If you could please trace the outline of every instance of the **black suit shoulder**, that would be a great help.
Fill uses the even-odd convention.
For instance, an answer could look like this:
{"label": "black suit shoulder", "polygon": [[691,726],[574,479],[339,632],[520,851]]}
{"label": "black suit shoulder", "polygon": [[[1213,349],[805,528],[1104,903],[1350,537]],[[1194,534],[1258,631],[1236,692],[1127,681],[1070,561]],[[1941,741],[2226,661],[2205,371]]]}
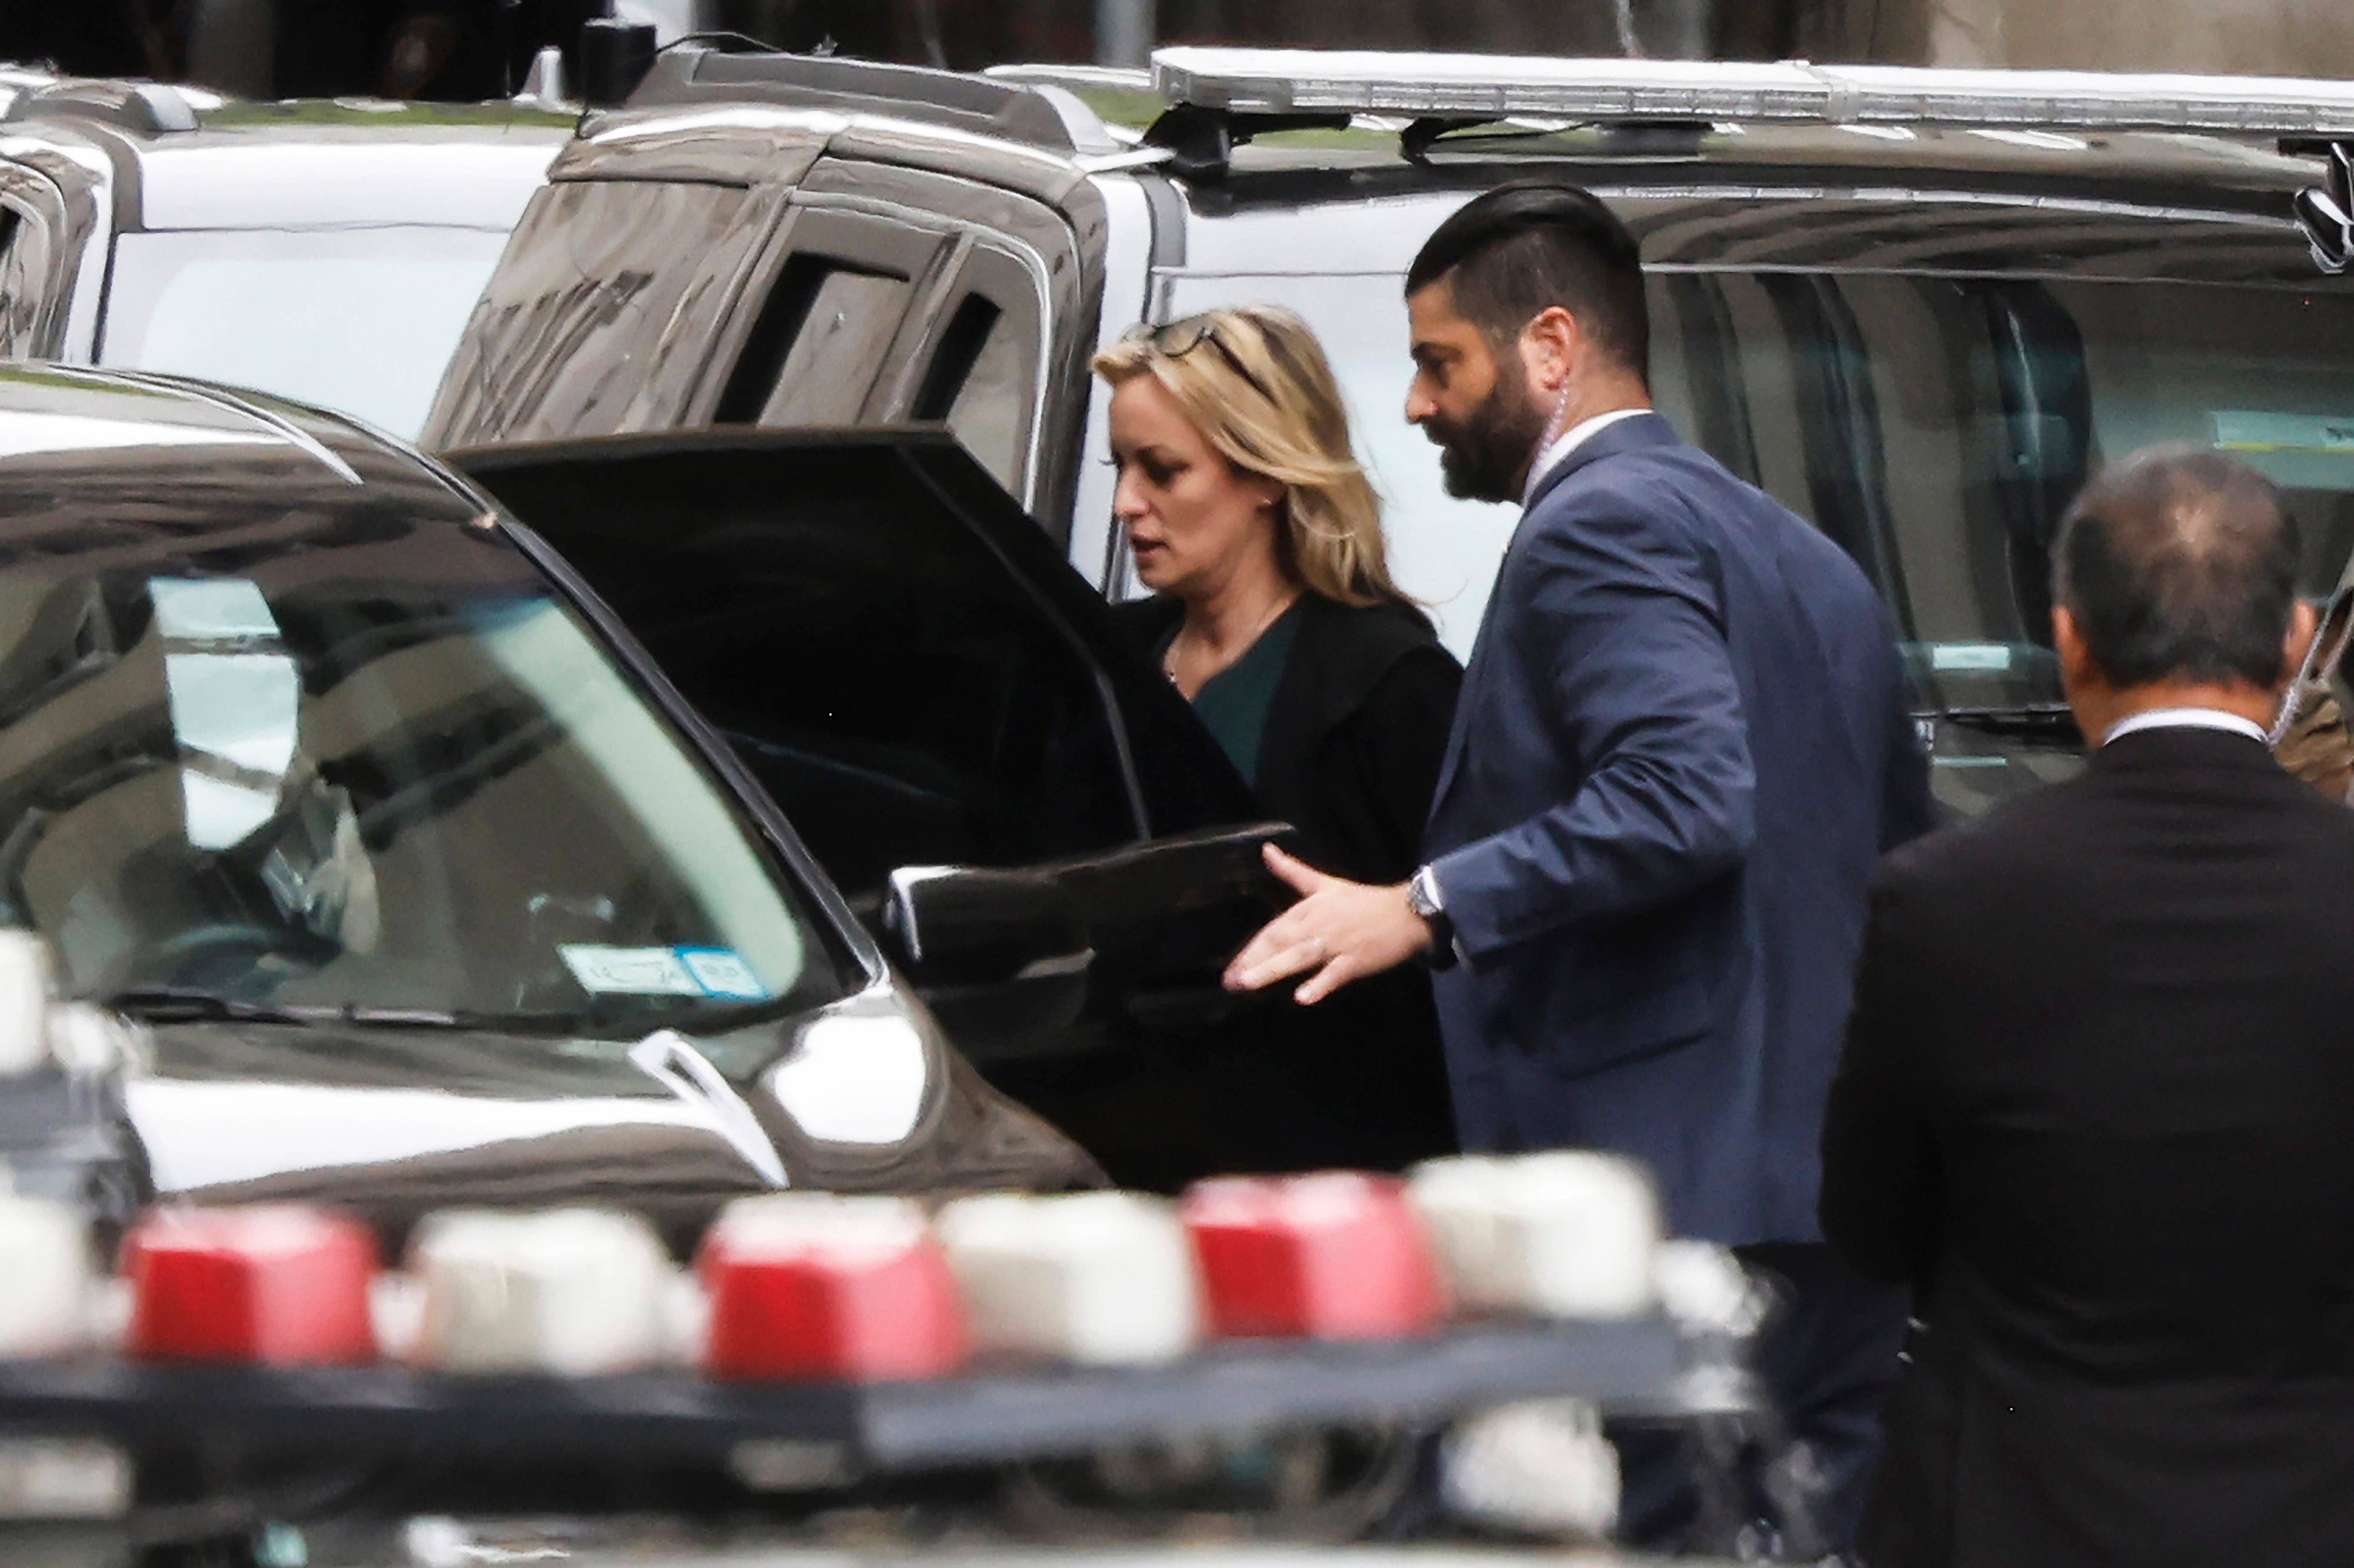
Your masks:
{"label": "black suit shoulder", "polygon": [[2354,853],[2354,810],[2327,800],[2285,771],[2246,739],[2208,731],[2159,731],[2129,737],[2116,744],[2132,751],[2094,758],[2084,773],[2003,802],[1980,817],[1946,825],[1889,853],[1879,871],[1881,885],[1908,889],[2012,875],[2024,863],[2041,865],[2078,859],[2092,850],[2086,830],[2118,823],[2122,808],[2137,805],[2155,813],[2172,807],[2187,813],[2221,814],[2260,821],[2267,835],[2321,853]]}
{"label": "black suit shoulder", "polygon": [[2065,832],[2068,823],[2081,813],[2084,775],[1999,802],[1982,815],[1950,821],[1891,851],[1882,861],[1874,881],[1882,888],[1901,890],[1936,886],[1976,874],[1994,873],[2017,857],[2034,853],[2034,846]]}

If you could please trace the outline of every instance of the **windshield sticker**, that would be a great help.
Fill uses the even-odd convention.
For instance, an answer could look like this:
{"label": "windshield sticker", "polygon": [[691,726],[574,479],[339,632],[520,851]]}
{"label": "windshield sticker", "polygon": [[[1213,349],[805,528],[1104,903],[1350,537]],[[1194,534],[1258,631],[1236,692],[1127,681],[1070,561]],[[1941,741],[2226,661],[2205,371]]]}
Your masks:
{"label": "windshield sticker", "polygon": [[256,583],[241,578],[190,579],[152,578],[146,584],[160,633],[169,639],[201,641],[239,641],[278,638],[281,630]]}
{"label": "windshield sticker", "polygon": [[2354,415],[2338,417],[2218,409],[2211,414],[2215,446],[2225,450],[2253,452],[2313,452],[2354,455]]}
{"label": "windshield sticker", "polygon": [[671,948],[622,948],[587,944],[562,944],[557,952],[577,980],[590,993],[701,996],[705,991]]}
{"label": "windshield sticker", "polygon": [[589,944],[559,944],[558,955],[581,986],[593,994],[668,995],[766,1001],[769,994],[742,959],[730,949],[707,948],[625,948]]}
{"label": "windshield sticker", "polygon": [[682,947],[674,949],[679,959],[707,995],[728,1000],[768,1001],[769,995],[749,966],[738,954],[726,948]]}
{"label": "windshield sticker", "polygon": [[1931,662],[1934,671],[1955,673],[1998,673],[2009,671],[2012,663],[2012,650],[2009,645],[2000,643],[1938,643],[1932,646]]}

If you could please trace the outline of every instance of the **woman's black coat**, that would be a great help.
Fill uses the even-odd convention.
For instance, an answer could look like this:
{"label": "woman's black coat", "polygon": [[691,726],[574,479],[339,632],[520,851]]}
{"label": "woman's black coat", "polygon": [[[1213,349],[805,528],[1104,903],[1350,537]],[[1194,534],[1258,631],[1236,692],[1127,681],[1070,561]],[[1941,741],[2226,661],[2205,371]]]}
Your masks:
{"label": "woman's black coat", "polygon": [[[1289,658],[1269,706],[1255,789],[1268,814],[1297,829],[1296,853],[1317,868],[1363,883],[1405,882],[1420,863],[1420,839],[1440,768],[1463,673],[1419,610],[1397,603],[1356,609],[1305,594]],[[1255,1163],[1272,1168],[1349,1167],[1393,1170],[1455,1148],[1437,1019],[1426,972],[1409,966],[1352,984],[1311,1010],[1293,1008],[1280,1062],[1268,1062],[1265,1101],[1236,1115],[1269,1125],[1244,1141],[1266,1151]],[[1118,607],[1116,613],[1148,654],[1156,656],[1182,619],[1182,604],[1155,598]]]}

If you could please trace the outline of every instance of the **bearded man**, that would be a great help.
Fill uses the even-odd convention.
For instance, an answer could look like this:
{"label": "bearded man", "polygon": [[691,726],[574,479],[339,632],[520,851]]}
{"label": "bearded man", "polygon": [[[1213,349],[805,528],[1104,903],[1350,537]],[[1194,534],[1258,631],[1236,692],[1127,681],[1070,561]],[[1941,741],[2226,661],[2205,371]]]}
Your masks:
{"label": "bearded man", "polygon": [[[1822,1245],[1816,1220],[1821,1115],[1848,1010],[1871,876],[1881,852],[1928,827],[1927,781],[1890,617],[1862,573],[1830,540],[1681,439],[1649,402],[1647,304],[1637,242],[1601,202],[1576,187],[1522,183],[1476,197],[1433,233],[1405,281],[1416,373],[1405,413],[1440,445],[1454,493],[1523,503],[1462,688],[1416,875],[1387,888],[1332,879],[1272,850],[1269,862],[1303,896],[1237,956],[1227,983],[1253,990],[1299,976],[1302,1002],[1418,955],[1440,966],[1437,987],[1459,1138],[1471,1151],[1595,1147],[1637,1157],[1653,1171],[1675,1231],[1723,1243],[1782,1282],[1783,1307],[1758,1346],[1759,1367],[1793,1427],[1825,1537],[1799,1549],[1837,1549],[1852,1531],[1905,1317],[1905,1298],[1854,1275]],[[1689,1496],[1626,1444],[1629,1533],[1644,1545],[1670,1545]]]}

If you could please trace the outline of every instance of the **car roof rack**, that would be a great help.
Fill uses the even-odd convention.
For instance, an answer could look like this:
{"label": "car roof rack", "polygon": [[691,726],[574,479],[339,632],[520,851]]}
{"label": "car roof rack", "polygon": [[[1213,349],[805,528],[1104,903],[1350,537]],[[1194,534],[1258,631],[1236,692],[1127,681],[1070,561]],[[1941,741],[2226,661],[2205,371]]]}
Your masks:
{"label": "car roof rack", "polygon": [[989,135],[1064,154],[1083,150],[1082,143],[1107,139],[1099,128],[1072,125],[1072,114],[1087,117],[1087,111],[1064,92],[971,74],[822,55],[721,50],[688,39],[663,50],[626,103],[629,108],[672,107],[750,101],[852,112],[888,112],[892,117]]}
{"label": "car roof rack", "polygon": [[193,132],[200,128],[199,111],[219,107],[223,100],[214,93],[149,81],[67,78],[34,87],[11,102],[2,119],[10,123],[63,118],[93,121],[136,132],[153,134]]}

